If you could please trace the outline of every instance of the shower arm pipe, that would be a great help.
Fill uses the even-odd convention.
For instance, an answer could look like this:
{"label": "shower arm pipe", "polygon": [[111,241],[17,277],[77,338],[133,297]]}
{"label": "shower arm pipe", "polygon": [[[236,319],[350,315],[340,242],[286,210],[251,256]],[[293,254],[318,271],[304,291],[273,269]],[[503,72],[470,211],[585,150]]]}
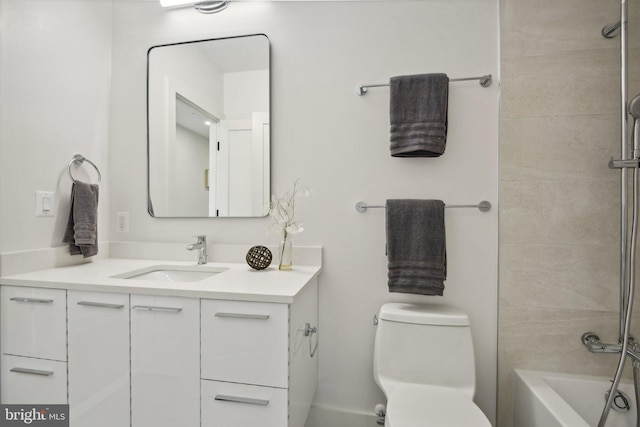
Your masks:
{"label": "shower arm pipe", "polygon": [[[627,169],[621,168],[621,211],[620,215],[621,221],[620,226],[621,230],[620,243],[621,254],[620,261],[620,333],[619,338],[621,345],[621,352],[616,372],[613,378],[609,395],[600,417],[598,427],[604,427],[614,400],[623,371],[628,352],[632,310],[635,291],[635,261],[638,223],[638,168],[633,169],[633,211],[631,234],[629,240],[627,236],[628,222],[628,215],[627,211],[628,197]],[[628,139],[628,117],[627,94],[628,66],[627,60],[628,56],[628,7],[627,0],[621,0],[620,7],[620,78],[621,150],[622,160],[628,159],[627,143]],[[640,424],[640,416],[636,415],[636,425]],[[630,238],[629,254],[627,254],[627,246]]]}
{"label": "shower arm pipe", "polygon": [[[624,331],[626,308],[626,303],[629,290],[627,285],[629,282],[628,266],[627,262],[628,256],[628,242],[627,238],[628,230],[628,193],[627,172],[624,168],[620,170],[621,178],[621,182],[620,243],[620,286],[619,311],[620,315],[619,330],[619,342],[624,342]],[[621,131],[620,148],[622,161],[629,159],[629,154],[627,148],[628,135],[627,102],[627,87],[628,73],[627,69],[628,45],[628,36],[627,32],[628,16],[628,7],[627,0],[621,0],[620,17],[620,91]]]}
{"label": "shower arm pipe", "polygon": [[[604,427],[621,379],[627,355],[629,355],[629,344],[633,303],[635,292],[635,263],[631,262],[629,268],[630,272],[629,277],[629,283],[624,320],[622,341],[621,342],[621,354],[619,360],[617,369],[613,379],[609,394],[597,427]],[[638,226],[638,211],[640,208],[638,200],[638,189],[639,169],[633,169],[633,210],[630,252],[630,259],[635,259],[636,253]],[[637,424],[640,423],[640,417],[636,415]],[[634,345],[631,350],[637,350],[637,346]]]}

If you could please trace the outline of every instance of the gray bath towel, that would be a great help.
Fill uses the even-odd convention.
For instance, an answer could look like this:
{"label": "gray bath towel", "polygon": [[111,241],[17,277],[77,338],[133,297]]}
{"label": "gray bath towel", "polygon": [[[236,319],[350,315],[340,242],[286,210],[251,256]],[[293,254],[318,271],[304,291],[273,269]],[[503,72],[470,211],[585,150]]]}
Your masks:
{"label": "gray bath towel", "polygon": [[82,254],[84,258],[95,256],[98,252],[97,227],[97,218],[98,198],[99,194],[98,185],[85,183],[77,181],[72,185],[71,198],[71,205],[69,217],[63,240],[63,243],[70,243],[70,254],[75,255]]}
{"label": "gray bath towel", "polygon": [[444,203],[440,200],[387,200],[386,207],[386,224],[388,267],[388,284],[390,292],[412,293],[426,295],[443,295],[446,272],[446,244],[444,220]]}
{"label": "gray bath towel", "polygon": [[395,157],[436,157],[444,154],[447,134],[448,90],[449,80],[446,74],[424,74],[394,77],[390,79],[390,145],[391,155]]}

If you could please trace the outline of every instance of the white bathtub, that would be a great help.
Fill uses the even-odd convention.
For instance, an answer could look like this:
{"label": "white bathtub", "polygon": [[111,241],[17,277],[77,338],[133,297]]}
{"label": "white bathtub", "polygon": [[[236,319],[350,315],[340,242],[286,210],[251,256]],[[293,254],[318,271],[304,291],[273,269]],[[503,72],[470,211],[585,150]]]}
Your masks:
{"label": "white bathtub", "polygon": [[[523,370],[517,369],[514,375],[514,427],[593,427],[597,426],[605,401],[605,393],[611,387],[610,378]],[[635,394],[632,383],[628,381],[621,381],[619,390],[627,394],[631,410],[624,412],[619,412],[612,409],[607,420],[606,427],[635,427]]]}

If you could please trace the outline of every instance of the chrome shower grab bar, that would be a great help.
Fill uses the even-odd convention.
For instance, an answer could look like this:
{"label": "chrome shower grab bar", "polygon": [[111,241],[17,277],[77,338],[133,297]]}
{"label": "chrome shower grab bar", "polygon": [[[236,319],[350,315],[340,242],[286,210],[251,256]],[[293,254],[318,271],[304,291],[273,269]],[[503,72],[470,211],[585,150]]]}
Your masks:
{"label": "chrome shower grab bar", "polygon": [[96,165],[88,159],[83,156],[79,154],[75,154],[71,160],[68,165],[68,174],[70,178],[74,183],[78,182],[73,176],[71,170],[72,165],[75,164],[80,165],[86,161],[88,163],[96,170],[97,174],[97,180],[96,185],[99,185],[101,181],[101,175],[100,171]]}
{"label": "chrome shower grab bar", "polygon": [[[481,87],[485,88],[490,86],[492,82],[492,74],[488,74],[483,76],[471,77],[450,79],[449,82],[456,82],[465,81],[478,80]],[[362,96],[368,93],[368,88],[381,87],[388,87],[389,83],[384,84],[371,84],[361,85],[356,88],[357,95]]]}
{"label": "chrome shower grab bar", "polygon": [[[486,200],[474,205],[446,205],[445,203],[445,208],[477,208],[482,212],[486,212],[490,211],[492,206],[490,202]],[[386,205],[367,205],[366,203],[359,201],[361,202],[357,202],[355,207],[357,211],[361,213],[366,211],[369,208],[382,208],[386,209]]]}

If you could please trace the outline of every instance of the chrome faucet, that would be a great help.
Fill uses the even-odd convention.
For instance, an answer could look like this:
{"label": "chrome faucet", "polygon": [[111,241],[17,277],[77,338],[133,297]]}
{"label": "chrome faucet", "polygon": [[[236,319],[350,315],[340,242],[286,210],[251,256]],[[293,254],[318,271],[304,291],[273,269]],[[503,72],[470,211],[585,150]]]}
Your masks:
{"label": "chrome faucet", "polygon": [[206,235],[200,235],[198,236],[194,236],[198,239],[196,243],[188,245],[186,249],[190,251],[193,250],[199,250],[198,257],[198,265],[202,265],[207,263],[207,250]]}

